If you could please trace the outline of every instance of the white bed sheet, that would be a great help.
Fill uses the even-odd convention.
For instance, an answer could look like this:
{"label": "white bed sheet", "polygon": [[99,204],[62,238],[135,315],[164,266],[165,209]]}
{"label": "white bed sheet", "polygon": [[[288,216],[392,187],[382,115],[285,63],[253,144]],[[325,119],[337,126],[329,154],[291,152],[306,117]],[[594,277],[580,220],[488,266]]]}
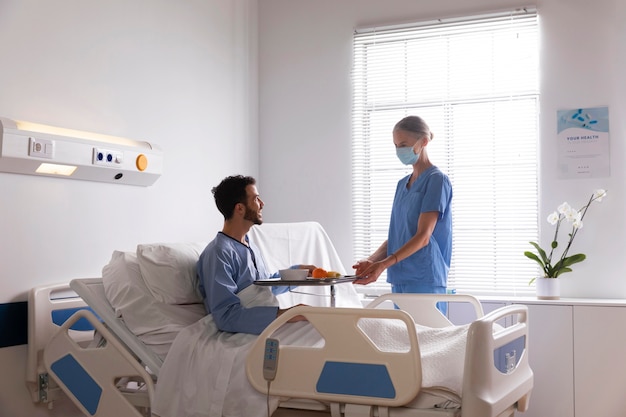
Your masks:
{"label": "white bed sheet", "polygon": [[[161,417],[211,417],[232,416],[267,417],[267,396],[251,387],[245,372],[245,361],[256,335],[219,332],[210,315],[180,332],[162,366],[153,404],[153,413]],[[427,407],[447,399],[460,403],[466,337],[469,325],[435,329],[417,325],[422,355],[422,385],[426,392],[434,395]],[[410,343],[403,323],[386,320],[366,319],[359,325],[375,344],[384,350],[405,351],[409,349]],[[275,336],[283,344],[306,346],[314,346],[323,342],[315,329],[308,323],[300,322],[288,324],[280,328]],[[242,303],[248,307],[278,303],[267,287],[250,286],[241,292]],[[279,397],[269,397],[270,412],[275,411],[279,404]],[[424,407],[423,403],[416,399],[408,407]]]}
{"label": "white bed sheet", "polygon": [[[266,416],[266,398],[249,384],[245,372],[245,360],[247,352],[257,336],[252,334],[222,332],[218,330],[210,314],[206,317],[182,330],[176,338],[162,366],[152,408],[153,413],[161,417],[242,416]],[[277,305],[278,301],[267,287],[250,286],[239,293],[243,304],[246,308],[261,305]],[[277,409],[278,399],[272,399],[272,409]]]}

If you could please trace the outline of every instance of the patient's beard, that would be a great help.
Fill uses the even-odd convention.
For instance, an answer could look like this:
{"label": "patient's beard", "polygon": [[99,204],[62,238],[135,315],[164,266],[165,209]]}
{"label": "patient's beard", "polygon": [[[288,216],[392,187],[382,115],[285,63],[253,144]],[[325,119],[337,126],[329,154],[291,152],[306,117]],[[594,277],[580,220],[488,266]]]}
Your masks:
{"label": "patient's beard", "polygon": [[257,225],[261,225],[263,221],[262,220],[260,213],[246,206],[246,210],[244,215],[244,219],[252,222]]}

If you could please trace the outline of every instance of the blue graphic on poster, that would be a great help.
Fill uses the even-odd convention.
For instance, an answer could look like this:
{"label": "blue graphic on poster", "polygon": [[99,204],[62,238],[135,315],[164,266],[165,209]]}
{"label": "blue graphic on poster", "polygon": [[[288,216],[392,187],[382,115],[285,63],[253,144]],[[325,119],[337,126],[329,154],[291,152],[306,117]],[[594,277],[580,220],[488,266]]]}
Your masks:
{"label": "blue graphic on poster", "polygon": [[610,176],[609,120],[608,107],[596,107],[594,108],[582,108],[567,110],[558,110],[557,115],[557,132],[559,144],[559,158],[558,165],[560,178],[593,178]]}

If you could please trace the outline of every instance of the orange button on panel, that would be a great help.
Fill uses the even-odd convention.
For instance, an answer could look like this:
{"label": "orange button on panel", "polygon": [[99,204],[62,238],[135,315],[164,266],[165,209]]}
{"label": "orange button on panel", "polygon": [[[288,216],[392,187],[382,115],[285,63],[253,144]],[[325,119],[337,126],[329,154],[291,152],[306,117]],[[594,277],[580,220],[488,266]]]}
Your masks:
{"label": "orange button on panel", "polygon": [[136,166],[139,171],[143,171],[147,168],[148,164],[148,160],[147,157],[143,154],[139,154],[136,159]]}

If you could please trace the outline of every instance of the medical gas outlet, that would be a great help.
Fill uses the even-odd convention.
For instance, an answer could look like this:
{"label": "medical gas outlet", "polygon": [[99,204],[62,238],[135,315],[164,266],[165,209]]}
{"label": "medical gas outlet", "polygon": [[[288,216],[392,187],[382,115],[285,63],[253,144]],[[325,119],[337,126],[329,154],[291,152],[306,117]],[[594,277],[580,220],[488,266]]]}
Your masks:
{"label": "medical gas outlet", "polygon": [[118,151],[109,150],[98,148],[93,148],[93,164],[113,167],[118,166],[122,164],[124,159],[122,152]]}

